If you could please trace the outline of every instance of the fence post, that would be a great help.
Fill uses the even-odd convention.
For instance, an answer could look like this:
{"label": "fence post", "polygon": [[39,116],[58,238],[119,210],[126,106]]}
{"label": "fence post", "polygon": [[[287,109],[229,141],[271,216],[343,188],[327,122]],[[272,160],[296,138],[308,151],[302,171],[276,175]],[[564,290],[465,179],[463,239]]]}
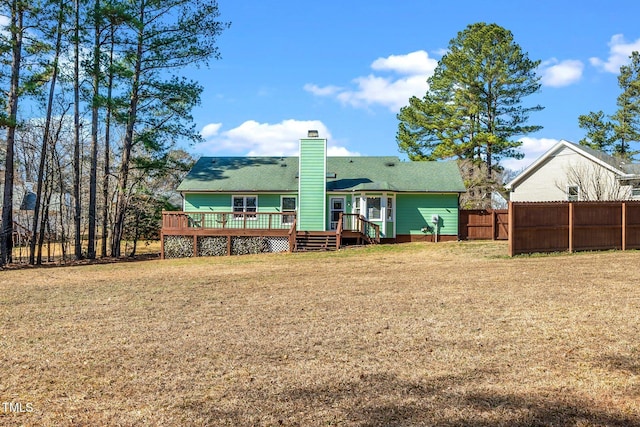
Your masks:
{"label": "fence post", "polygon": [[625,200],[622,203],[622,248],[620,248],[624,251],[626,250],[626,246],[627,216],[627,211],[626,207],[627,207]]}
{"label": "fence post", "polygon": [[569,233],[568,238],[569,240],[568,245],[568,249],[569,253],[573,253],[573,245],[574,223],[574,206],[573,202],[569,202]]}
{"label": "fence post", "polygon": [[513,202],[509,200],[508,205],[508,248],[509,256],[514,256],[514,212],[513,214],[514,207]]}
{"label": "fence post", "polygon": [[492,240],[495,241],[497,237],[496,235],[497,227],[496,220],[497,222],[497,216],[495,210],[492,209],[491,211],[492,227]]}

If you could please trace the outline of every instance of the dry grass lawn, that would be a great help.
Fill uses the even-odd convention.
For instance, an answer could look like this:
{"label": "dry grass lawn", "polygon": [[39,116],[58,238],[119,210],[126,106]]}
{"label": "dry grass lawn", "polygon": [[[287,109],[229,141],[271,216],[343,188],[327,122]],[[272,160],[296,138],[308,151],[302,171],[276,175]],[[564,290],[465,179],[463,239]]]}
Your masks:
{"label": "dry grass lawn", "polygon": [[271,255],[155,261],[69,267],[0,271],[0,425],[53,426],[147,425],[178,426],[640,426],[640,253],[632,251],[507,258],[505,242],[413,244],[344,250],[338,253]]}

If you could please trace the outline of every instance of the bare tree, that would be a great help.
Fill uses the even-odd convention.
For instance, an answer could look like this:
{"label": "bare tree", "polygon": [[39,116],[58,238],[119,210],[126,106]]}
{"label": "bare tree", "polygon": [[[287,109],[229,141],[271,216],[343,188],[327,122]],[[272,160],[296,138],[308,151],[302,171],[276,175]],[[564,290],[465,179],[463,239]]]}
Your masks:
{"label": "bare tree", "polygon": [[464,209],[485,209],[492,208],[493,193],[497,193],[503,196],[506,194],[503,185],[503,170],[496,168],[490,172],[490,179],[487,178],[488,174],[486,164],[472,161],[472,160],[467,159],[457,161],[467,191],[460,196],[460,206]]}
{"label": "bare tree", "polygon": [[620,184],[617,176],[604,168],[592,163],[580,163],[576,164],[571,164],[565,168],[565,174],[566,178],[563,180],[556,180],[555,186],[565,193],[569,187],[577,187],[579,192],[578,196],[579,200],[584,201],[626,200],[631,197],[631,188]]}
{"label": "bare tree", "polygon": [[65,24],[67,14],[65,5],[67,1],[61,0],[58,5],[57,23],[54,30],[55,38],[55,43],[53,59],[51,65],[51,78],[47,102],[45,122],[42,138],[39,167],[36,187],[36,202],[34,208],[34,216],[32,228],[32,238],[30,244],[30,250],[29,263],[34,265],[35,259],[36,240],[35,237],[38,233],[38,228],[43,227],[44,221],[41,220],[41,215],[40,208],[42,200],[43,183],[45,170],[45,163],[48,155],[47,148],[50,143],[50,132],[55,93],[59,70],[59,61],[62,49],[62,45],[63,25]]}

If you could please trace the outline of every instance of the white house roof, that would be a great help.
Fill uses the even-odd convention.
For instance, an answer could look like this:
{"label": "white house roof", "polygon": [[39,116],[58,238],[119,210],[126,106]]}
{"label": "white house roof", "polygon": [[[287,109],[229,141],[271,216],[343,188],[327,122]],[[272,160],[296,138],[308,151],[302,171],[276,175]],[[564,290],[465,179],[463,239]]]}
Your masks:
{"label": "white house roof", "polygon": [[506,185],[505,188],[510,191],[548,161],[552,157],[565,148],[569,149],[589,159],[614,173],[622,178],[633,178],[640,174],[640,165],[626,162],[622,159],[611,156],[605,153],[586,146],[579,145],[562,139]]}

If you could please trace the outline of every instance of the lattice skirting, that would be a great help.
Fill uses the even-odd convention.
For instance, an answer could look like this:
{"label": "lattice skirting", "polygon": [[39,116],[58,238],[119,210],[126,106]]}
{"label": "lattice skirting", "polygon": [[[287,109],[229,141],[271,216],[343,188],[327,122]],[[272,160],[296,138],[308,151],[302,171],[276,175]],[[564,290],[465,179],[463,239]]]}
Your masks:
{"label": "lattice skirting", "polygon": [[[197,245],[194,249],[194,240],[192,236],[164,236],[164,258],[177,258],[199,256],[222,256],[227,255],[227,237],[217,236],[199,236],[197,239]],[[279,253],[289,251],[289,239],[286,237],[256,237],[234,236],[231,239],[231,255],[254,254],[268,252]]]}
{"label": "lattice skirting", "polygon": [[267,239],[268,251],[276,253],[279,252],[287,252],[289,249],[289,239],[286,237],[268,237]]}

